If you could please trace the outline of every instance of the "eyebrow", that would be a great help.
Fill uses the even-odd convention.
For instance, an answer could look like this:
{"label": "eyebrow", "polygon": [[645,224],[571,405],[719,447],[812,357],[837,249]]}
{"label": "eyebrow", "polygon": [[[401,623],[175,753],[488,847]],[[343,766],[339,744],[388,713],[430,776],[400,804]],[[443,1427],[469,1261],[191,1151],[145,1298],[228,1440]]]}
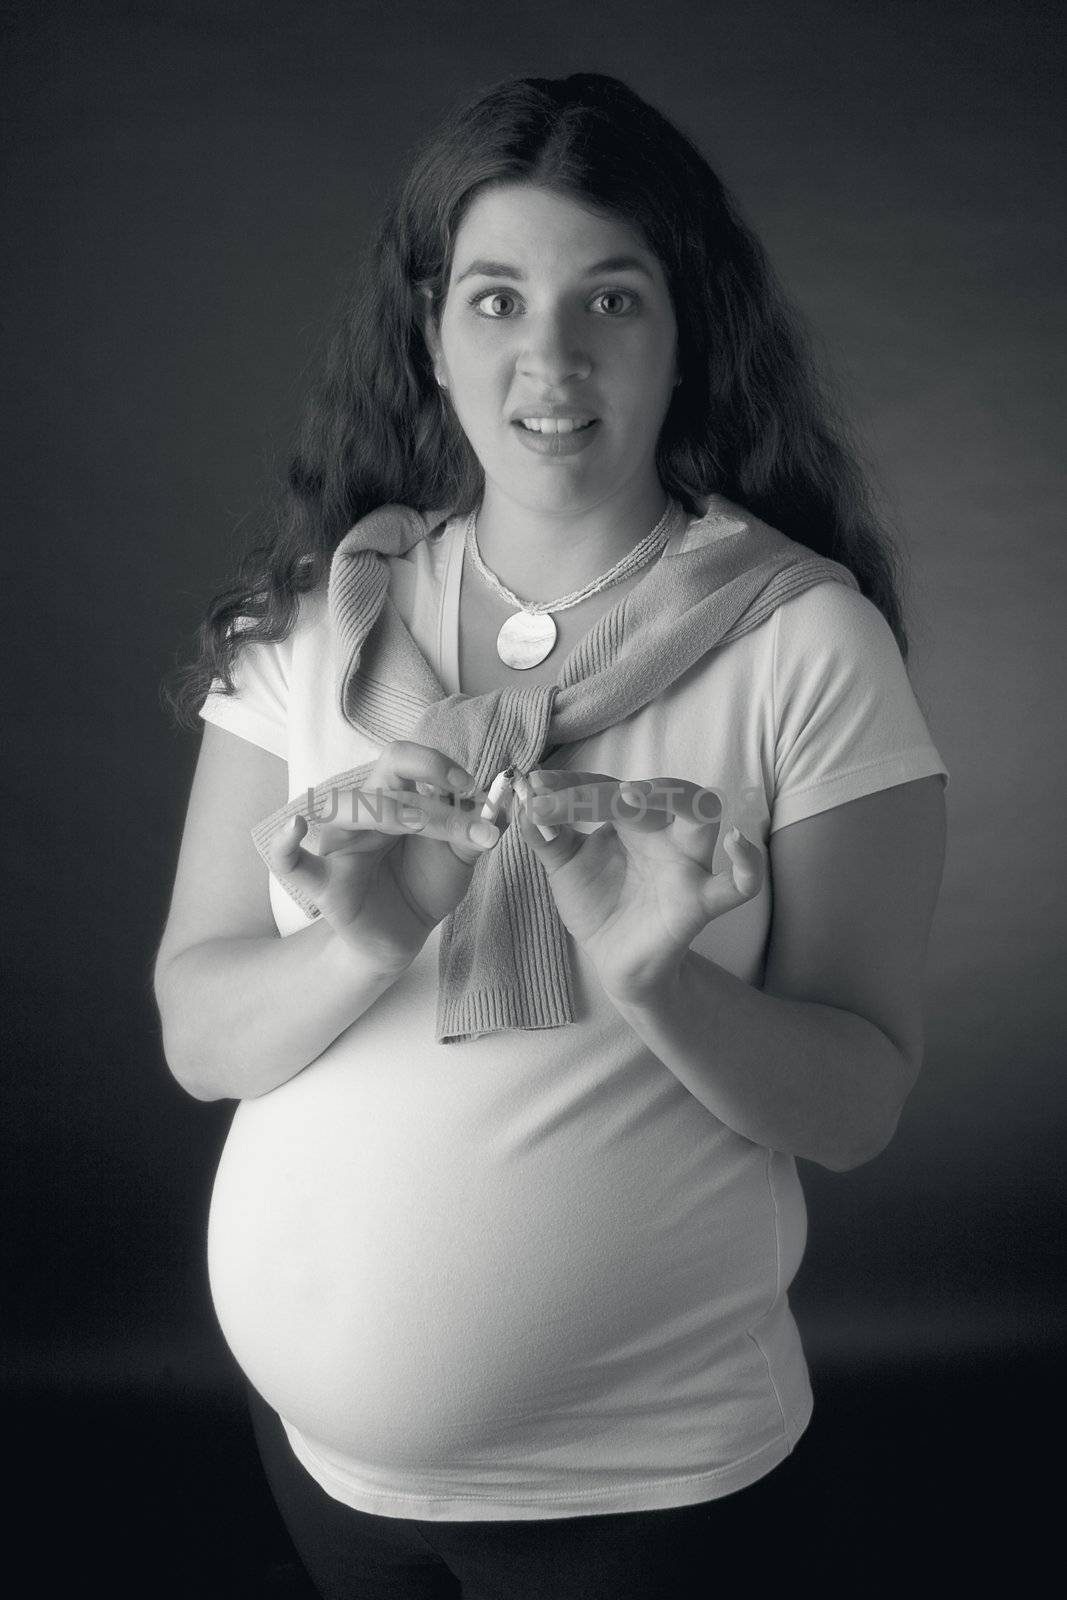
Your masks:
{"label": "eyebrow", "polygon": [[[473,275],[523,280],[524,274],[514,267],[506,263],[480,259],[472,262],[455,281],[460,282]],[[636,271],[642,273],[652,281],[653,275],[640,259],[630,256],[614,256],[596,263],[586,269],[585,276],[590,277],[606,272]]]}

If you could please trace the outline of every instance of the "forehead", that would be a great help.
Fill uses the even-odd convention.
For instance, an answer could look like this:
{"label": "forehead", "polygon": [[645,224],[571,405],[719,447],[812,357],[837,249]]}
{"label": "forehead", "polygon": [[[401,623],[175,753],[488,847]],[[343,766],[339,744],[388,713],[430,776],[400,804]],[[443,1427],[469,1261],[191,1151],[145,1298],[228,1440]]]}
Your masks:
{"label": "forehead", "polygon": [[623,255],[637,256],[654,272],[658,265],[639,230],[616,213],[599,211],[570,196],[528,184],[510,184],[486,188],[474,196],[457,231],[453,256],[453,274],[461,274],[474,256],[489,256],[529,267],[592,263],[600,257]]}

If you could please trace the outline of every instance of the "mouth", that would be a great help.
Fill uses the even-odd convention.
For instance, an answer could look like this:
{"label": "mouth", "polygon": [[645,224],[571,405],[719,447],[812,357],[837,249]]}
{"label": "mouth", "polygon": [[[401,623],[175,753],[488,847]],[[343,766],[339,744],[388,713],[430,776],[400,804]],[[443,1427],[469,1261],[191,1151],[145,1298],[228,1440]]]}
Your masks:
{"label": "mouth", "polygon": [[567,418],[517,418],[513,425],[527,432],[551,436],[556,434],[567,435],[576,432],[581,432],[595,425],[597,419],[579,416]]}
{"label": "mouth", "polygon": [[557,419],[539,419],[536,425],[522,418],[509,423],[520,445],[526,450],[550,460],[574,456],[590,448],[599,433],[600,420],[595,418],[561,418]]}

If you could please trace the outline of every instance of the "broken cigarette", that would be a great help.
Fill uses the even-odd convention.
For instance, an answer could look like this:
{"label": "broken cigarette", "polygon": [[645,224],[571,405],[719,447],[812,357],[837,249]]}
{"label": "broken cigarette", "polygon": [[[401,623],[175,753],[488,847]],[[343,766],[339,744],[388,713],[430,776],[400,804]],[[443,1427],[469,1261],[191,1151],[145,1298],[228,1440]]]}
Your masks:
{"label": "broken cigarette", "polygon": [[487,820],[495,825],[497,820],[497,811],[504,805],[506,797],[512,789],[515,769],[509,766],[496,776],[491,783],[486,800],[480,812],[480,820]]}

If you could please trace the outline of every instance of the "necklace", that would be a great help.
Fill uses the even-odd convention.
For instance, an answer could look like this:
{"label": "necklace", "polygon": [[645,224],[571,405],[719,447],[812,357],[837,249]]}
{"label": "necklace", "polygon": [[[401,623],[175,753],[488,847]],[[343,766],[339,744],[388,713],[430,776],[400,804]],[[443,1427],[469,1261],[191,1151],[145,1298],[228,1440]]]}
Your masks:
{"label": "necklace", "polygon": [[466,524],[465,549],[479,575],[507,603],[518,608],[501,626],[497,639],[498,656],[503,663],[518,670],[534,667],[546,658],[556,643],[557,629],[551,613],[567,609],[621,581],[651,561],[667,545],[678,503],[669,495],[666,510],[651,532],[602,575],[582,588],[551,602],[526,602],[506,588],[482,560],[476,538],[476,511],[472,509]]}

